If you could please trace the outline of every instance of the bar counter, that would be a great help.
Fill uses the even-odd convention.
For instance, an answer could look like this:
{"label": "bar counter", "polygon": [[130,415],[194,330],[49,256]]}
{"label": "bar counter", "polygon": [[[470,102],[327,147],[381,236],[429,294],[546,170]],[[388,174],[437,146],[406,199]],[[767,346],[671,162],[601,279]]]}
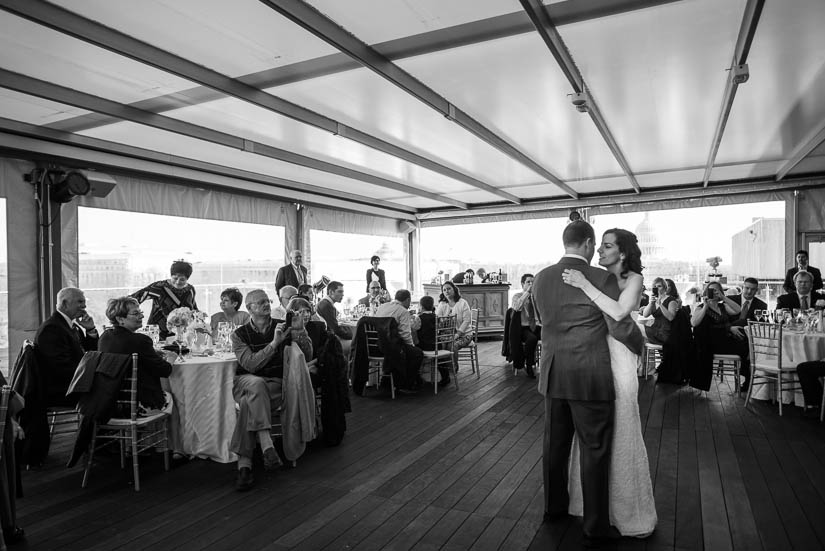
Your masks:
{"label": "bar counter", "polygon": [[[505,317],[509,304],[509,283],[501,284],[489,284],[485,283],[468,285],[462,284],[456,284],[463,298],[467,301],[471,308],[479,309],[478,322],[478,334],[484,336],[499,336],[503,337]],[[433,297],[437,304],[438,298],[441,293],[441,285],[426,283],[423,286],[425,294]]]}

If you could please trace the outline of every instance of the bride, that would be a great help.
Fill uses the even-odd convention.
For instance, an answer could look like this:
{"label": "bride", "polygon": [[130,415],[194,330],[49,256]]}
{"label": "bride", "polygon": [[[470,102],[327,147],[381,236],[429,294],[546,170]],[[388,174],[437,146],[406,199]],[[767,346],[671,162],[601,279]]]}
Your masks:
{"label": "bride", "polygon": [[[609,498],[610,520],[623,536],[645,537],[653,533],[657,520],[647,454],[642,435],[638,404],[637,355],[609,335],[608,339],[615,392],[615,417],[610,471]],[[607,315],[618,321],[638,308],[643,285],[641,255],[636,236],[627,230],[613,229],[604,232],[599,250],[599,264],[616,276],[621,292],[618,302],[601,293],[579,271],[570,269],[564,271],[563,278],[565,283],[581,289]],[[568,513],[581,517],[583,510],[578,440],[574,437],[571,455],[568,487],[570,499]]]}

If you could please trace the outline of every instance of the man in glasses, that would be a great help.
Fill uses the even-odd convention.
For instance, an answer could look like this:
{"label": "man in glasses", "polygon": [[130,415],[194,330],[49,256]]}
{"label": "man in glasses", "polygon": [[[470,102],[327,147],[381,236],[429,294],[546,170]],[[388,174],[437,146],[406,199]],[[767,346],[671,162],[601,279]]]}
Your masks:
{"label": "man in glasses", "polygon": [[265,291],[259,289],[248,292],[245,302],[251,317],[249,322],[236,329],[231,338],[238,365],[233,383],[233,395],[240,408],[230,447],[239,456],[236,489],[242,491],[250,490],[254,481],[252,474],[252,457],[255,446],[259,443],[263,453],[264,466],[266,470],[274,470],[282,464],[274,446],[270,433],[271,427],[271,412],[281,404],[284,366],[284,349],[291,342],[299,346],[308,362],[313,356],[312,345],[300,316],[293,316],[292,325],[288,327],[272,318],[271,301]]}

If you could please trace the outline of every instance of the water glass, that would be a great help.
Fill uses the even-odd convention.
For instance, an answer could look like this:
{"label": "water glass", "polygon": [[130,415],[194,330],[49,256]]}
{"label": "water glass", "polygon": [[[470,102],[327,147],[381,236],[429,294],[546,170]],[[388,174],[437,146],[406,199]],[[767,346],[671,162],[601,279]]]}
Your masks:
{"label": "water glass", "polygon": [[760,309],[756,309],[752,312],[754,312],[754,316],[756,320],[756,321],[761,322],[763,321],[763,310]]}

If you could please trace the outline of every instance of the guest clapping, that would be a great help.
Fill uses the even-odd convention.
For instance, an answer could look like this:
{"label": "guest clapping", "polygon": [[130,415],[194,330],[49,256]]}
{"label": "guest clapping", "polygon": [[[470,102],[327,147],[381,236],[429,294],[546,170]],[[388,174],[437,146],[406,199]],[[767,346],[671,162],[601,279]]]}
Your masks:
{"label": "guest clapping", "polygon": [[187,282],[192,273],[192,264],[183,260],[177,260],[172,263],[170,270],[170,276],[168,280],[157,281],[130,295],[140,303],[152,298],[153,304],[149,317],[148,323],[158,325],[161,339],[165,339],[172,334],[167,327],[167,317],[172,310],[181,307],[187,307],[193,310],[197,310],[195,299],[195,288]]}

